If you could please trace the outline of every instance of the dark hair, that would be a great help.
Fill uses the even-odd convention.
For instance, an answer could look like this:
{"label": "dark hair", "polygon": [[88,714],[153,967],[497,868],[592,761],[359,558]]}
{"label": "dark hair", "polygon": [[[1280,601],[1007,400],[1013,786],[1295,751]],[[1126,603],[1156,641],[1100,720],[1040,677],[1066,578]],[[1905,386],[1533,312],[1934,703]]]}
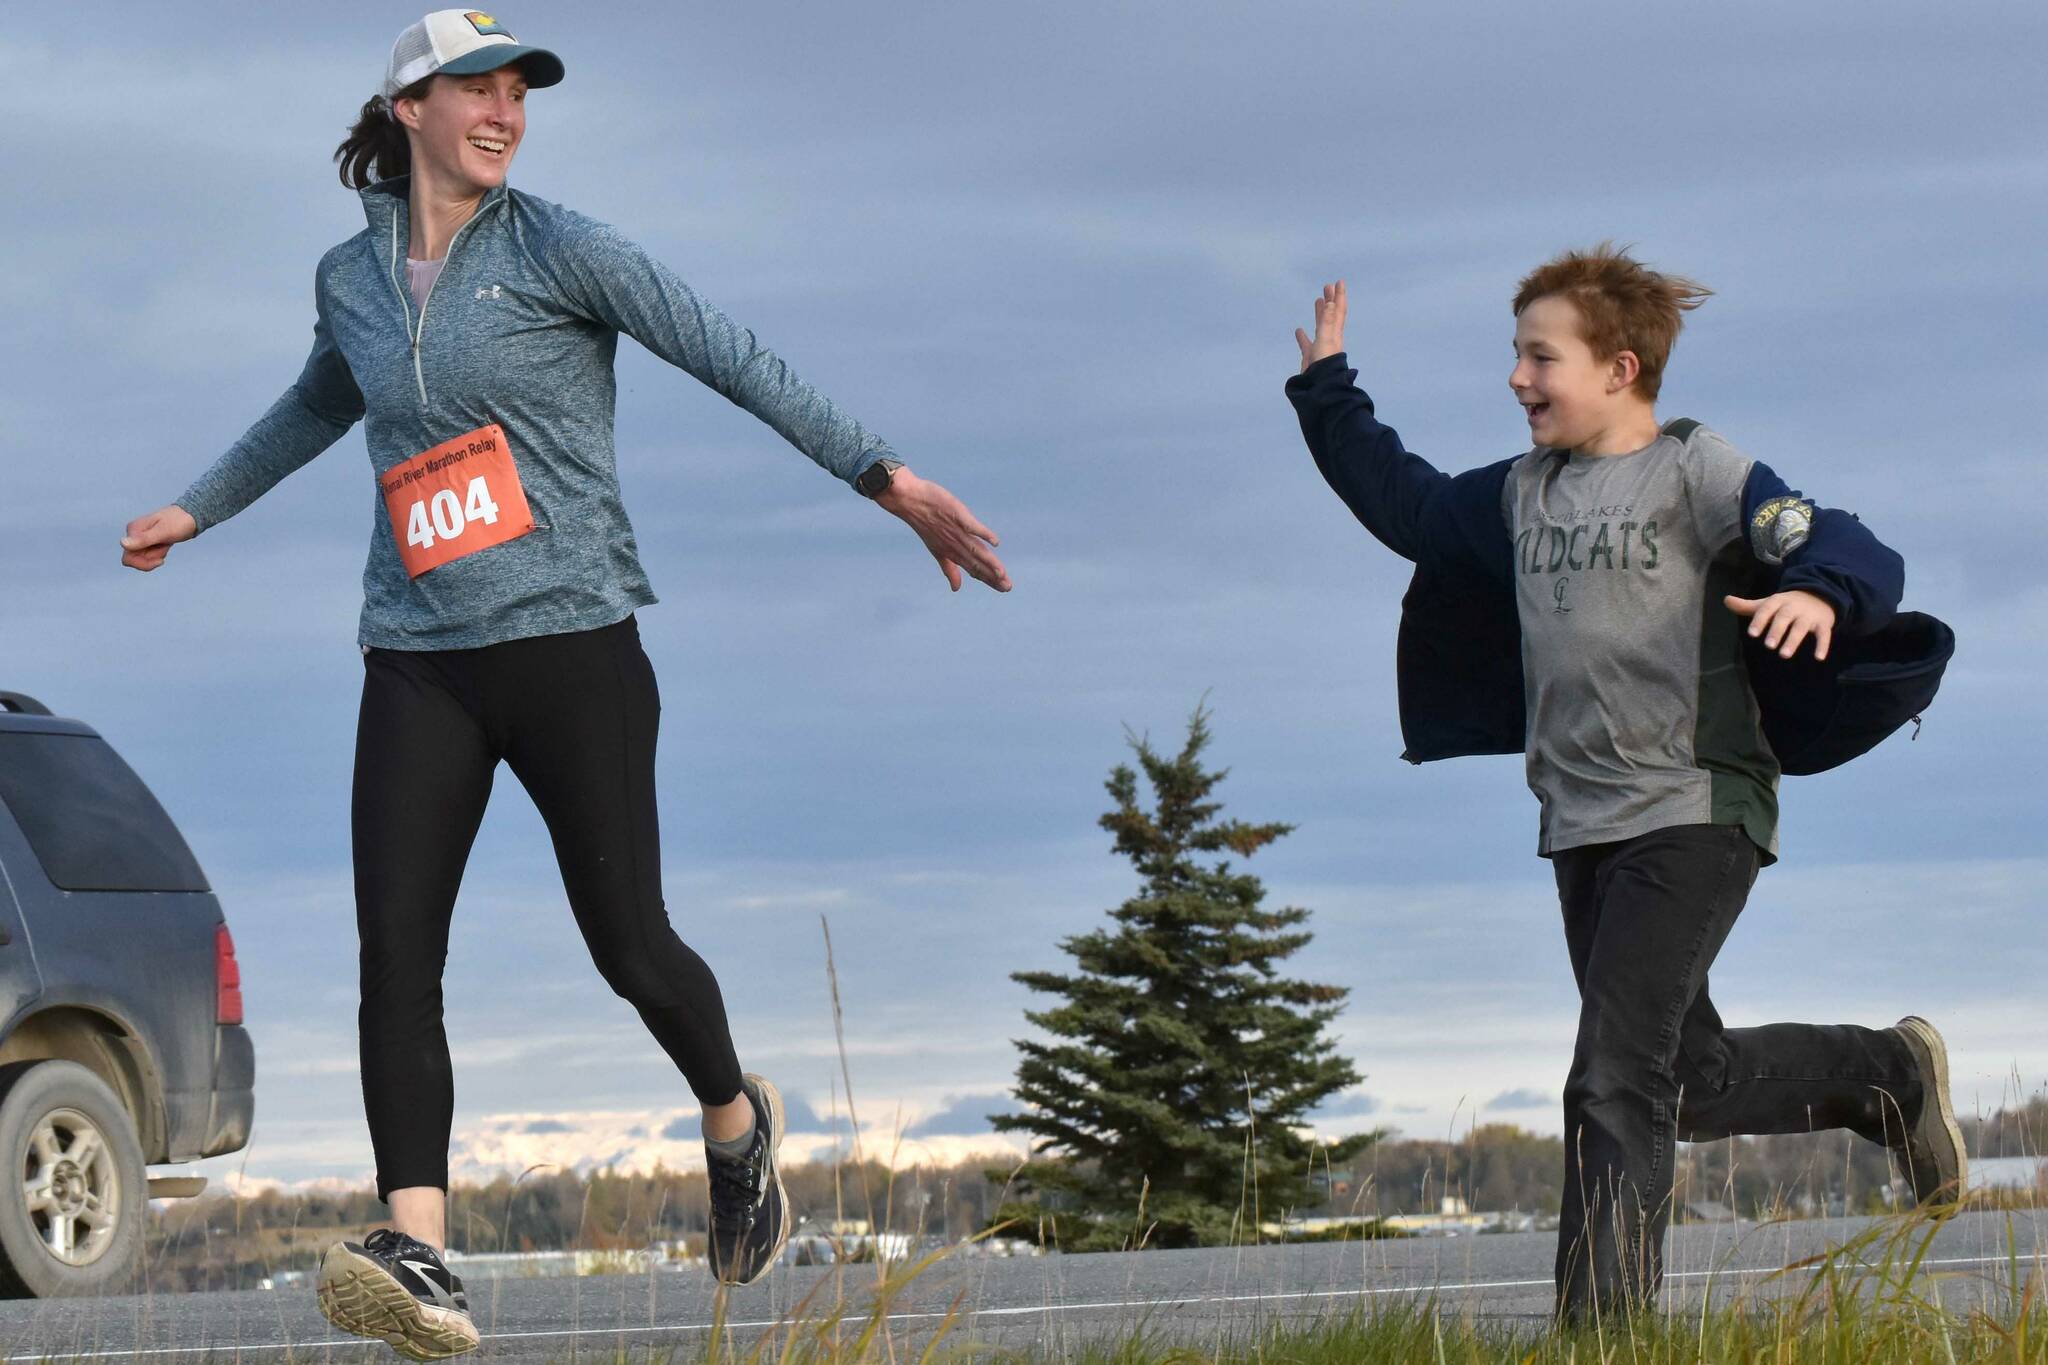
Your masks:
{"label": "dark hair", "polygon": [[396,119],[391,107],[397,99],[424,99],[433,79],[430,74],[388,98],[380,94],[365,103],[353,128],[333,153],[343,185],[359,191],[372,183],[410,172],[410,145],[406,130]]}

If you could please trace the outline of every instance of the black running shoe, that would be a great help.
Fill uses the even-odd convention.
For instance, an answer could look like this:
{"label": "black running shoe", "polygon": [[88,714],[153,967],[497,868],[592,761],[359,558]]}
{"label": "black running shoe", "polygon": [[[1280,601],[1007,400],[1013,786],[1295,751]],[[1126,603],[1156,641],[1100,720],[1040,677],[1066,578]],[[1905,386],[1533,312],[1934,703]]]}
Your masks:
{"label": "black running shoe", "polygon": [[1956,1204],[1967,1191],[1968,1157],[1951,1102],[1946,1042],[1932,1024],[1918,1016],[1906,1016],[1892,1029],[1904,1042],[1915,1063],[1922,1089],[1921,1106],[1904,1134],[1896,1136],[1890,1147],[1916,1204]]}
{"label": "black running shoe", "polygon": [[390,1229],[378,1229],[361,1243],[337,1242],[323,1256],[317,1283],[318,1304],[327,1319],[345,1332],[383,1340],[403,1354],[417,1360],[436,1360],[476,1349],[480,1339],[470,1315],[463,1285],[430,1246]]}
{"label": "black running shoe", "polygon": [[746,1156],[735,1160],[706,1150],[711,1203],[708,1260],[715,1278],[729,1285],[747,1285],[761,1278],[775,1263],[787,1241],[792,1221],[775,1159],[784,1130],[784,1111],[778,1090],[764,1078],[750,1073],[743,1077],[743,1090],[755,1108],[755,1137]]}

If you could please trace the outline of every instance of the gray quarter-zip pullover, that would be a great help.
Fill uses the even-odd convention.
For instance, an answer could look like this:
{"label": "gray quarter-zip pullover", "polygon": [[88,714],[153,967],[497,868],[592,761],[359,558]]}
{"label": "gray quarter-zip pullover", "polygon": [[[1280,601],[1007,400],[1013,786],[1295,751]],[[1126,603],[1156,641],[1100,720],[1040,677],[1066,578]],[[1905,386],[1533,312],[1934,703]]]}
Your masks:
{"label": "gray quarter-zip pullover", "polygon": [[607,225],[508,187],[494,188],[451,241],[440,276],[417,306],[405,276],[409,182],[401,176],[362,191],[368,227],[324,255],[316,273],[316,322],[313,349],[297,382],[177,500],[204,530],[227,519],[330,446],[361,418],[375,476],[487,423],[503,426],[536,530],[407,578],[383,496],[369,483],[374,518],[359,639],[366,646],[409,650],[471,648],[518,638],[603,627],[654,601],[620,495],[614,454],[615,352],[621,331],[764,421],[821,466],[848,483],[891,450],[670,271]]}

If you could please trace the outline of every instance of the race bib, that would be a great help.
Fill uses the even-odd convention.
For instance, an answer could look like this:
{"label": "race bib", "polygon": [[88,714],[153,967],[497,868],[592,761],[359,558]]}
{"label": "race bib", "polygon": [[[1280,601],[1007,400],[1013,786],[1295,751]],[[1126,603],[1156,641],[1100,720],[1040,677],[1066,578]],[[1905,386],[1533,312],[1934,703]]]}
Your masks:
{"label": "race bib", "polygon": [[505,434],[495,422],[436,446],[389,470],[380,480],[398,552],[410,578],[415,578],[450,561],[528,534],[535,529]]}

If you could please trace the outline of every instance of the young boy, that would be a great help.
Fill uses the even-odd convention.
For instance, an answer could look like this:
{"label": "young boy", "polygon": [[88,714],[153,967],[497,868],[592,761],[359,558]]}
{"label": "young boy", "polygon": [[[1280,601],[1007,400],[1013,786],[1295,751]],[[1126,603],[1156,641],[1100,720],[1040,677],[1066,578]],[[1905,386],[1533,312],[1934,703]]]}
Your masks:
{"label": "young boy", "polygon": [[[1567,1157],[1556,1273],[1559,1314],[1568,1320],[1651,1305],[1659,1283],[1676,1142],[1843,1127],[1891,1147],[1921,1201],[1957,1197],[1965,1156],[1951,1107],[1944,1040],[1928,1022],[1910,1015],[1890,1029],[1794,1024],[1725,1029],[1707,993],[1708,972],[1760,868],[1777,857],[1777,776],[1829,767],[1865,750],[1929,700],[1953,639],[1932,617],[1895,613],[1903,564],[1848,514],[1817,508],[1712,431],[1686,420],[1659,427],[1654,400],[1683,315],[1709,292],[1605,247],[1562,255],[1524,278],[1514,299],[1516,363],[1508,380],[1528,419],[1531,451],[1452,478],[1406,451],[1357,387],[1342,350],[1347,301],[1342,281],[1322,291],[1312,336],[1297,330],[1303,371],[1286,386],[1321,472],[1369,531],[1419,567],[1405,602],[1398,653],[1403,729],[1411,762],[1470,753],[1521,752],[1541,809],[1539,853],[1552,861],[1582,1013],[1563,1100]],[[1888,661],[1878,693],[1840,686],[1845,671]]]}

